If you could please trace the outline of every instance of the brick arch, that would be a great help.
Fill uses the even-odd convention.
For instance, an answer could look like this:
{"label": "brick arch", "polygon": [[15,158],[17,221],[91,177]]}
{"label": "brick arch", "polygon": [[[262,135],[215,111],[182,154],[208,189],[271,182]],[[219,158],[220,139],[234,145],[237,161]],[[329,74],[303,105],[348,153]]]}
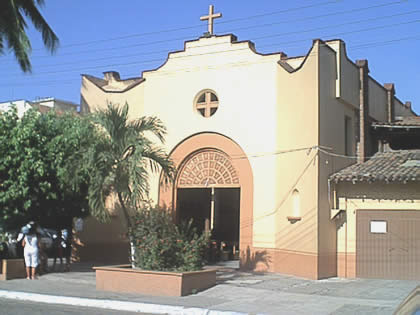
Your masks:
{"label": "brick arch", "polygon": [[216,187],[239,186],[239,177],[237,172],[232,164],[231,158],[223,152],[215,149],[203,149],[190,155],[180,166],[177,178],[176,187],[206,187],[210,185]]}
{"label": "brick arch", "polygon": [[[173,211],[176,218],[176,193],[178,185],[183,186],[180,182],[184,170],[183,166],[187,165],[191,158],[197,157],[201,154],[207,153],[216,152],[221,155],[226,159],[224,163],[229,161],[235,173],[231,171],[231,175],[236,173],[237,177],[237,183],[234,183],[234,187],[240,187],[240,238],[241,258],[246,250],[252,248],[253,222],[253,175],[251,166],[245,153],[239,145],[231,139],[223,135],[216,133],[200,133],[189,137],[180,142],[171,152],[170,156],[179,172],[174,183],[167,185],[161,183],[159,189],[159,206],[166,207]],[[196,184],[192,183],[190,187],[203,187],[201,183]],[[229,185],[225,183],[223,188]]]}

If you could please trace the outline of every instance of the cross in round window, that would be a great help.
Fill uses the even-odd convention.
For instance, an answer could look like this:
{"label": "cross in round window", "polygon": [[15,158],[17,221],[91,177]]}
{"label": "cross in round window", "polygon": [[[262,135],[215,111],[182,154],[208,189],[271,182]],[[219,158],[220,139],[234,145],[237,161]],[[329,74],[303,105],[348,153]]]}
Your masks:
{"label": "cross in round window", "polygon": [[215,93],[211,91],[204,91],[200,93],[196,99],[195,106],[198,112],[204,117],[209,117],[211,116],[217,111],[219,103],[218,99]]}

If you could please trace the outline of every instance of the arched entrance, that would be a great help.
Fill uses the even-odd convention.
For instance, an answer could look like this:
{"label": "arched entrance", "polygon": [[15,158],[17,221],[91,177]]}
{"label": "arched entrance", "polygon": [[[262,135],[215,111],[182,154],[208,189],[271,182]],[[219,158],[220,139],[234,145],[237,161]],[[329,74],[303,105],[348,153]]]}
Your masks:
{"label": "arched entrance", "polygon": [[177,220],[193,218],[200,230],[208,229],[213,231],[213,237],[220,241],[238,242],[241,255],[249,248],[251,248],[252,240],[253,178],[250,164],[243,150],[232,139],[216,133],[200,133],[192,136],[184,140],[173,149],[170,155],[177,169],[177,176],[175,182],[170,186],[160,185],[159,204],[172,209]]}
{"label": "arched entrance", "polygon": [[223,242],[234,248],[238,248],[239,244],[239,225],[240,203],[240,186],[238,174],[233,165],[230,157],[220,150],[208,148],[193,153],[182,162],[179,169],[176,184],[177,203],[176,205],[178,221],[187,221],[192,218],[194,224],[198,231],[211,231],[212,239],[219,242]]}

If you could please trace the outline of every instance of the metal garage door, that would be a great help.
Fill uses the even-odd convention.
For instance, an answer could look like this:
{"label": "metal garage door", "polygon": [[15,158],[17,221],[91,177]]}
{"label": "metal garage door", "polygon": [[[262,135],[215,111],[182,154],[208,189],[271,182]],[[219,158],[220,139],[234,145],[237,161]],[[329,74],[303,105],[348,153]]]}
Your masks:
{"label": "metal garage door", "polygon": [[420,280],[420,211],[408,210],[401,211],[395,210],[384,211],[382,210],[358,210],[356,217],[356,276],[364,278],[405,279]]}

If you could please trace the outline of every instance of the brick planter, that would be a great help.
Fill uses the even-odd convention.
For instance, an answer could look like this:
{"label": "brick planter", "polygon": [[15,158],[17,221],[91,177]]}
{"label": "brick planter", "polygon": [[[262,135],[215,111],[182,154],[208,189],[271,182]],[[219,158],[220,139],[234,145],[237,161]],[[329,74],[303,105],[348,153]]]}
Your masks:
{"label": "brick planter", "polygon": [[96,271],[96,289],[99,290],[120,292],[141,293],[139,294],[162,296],[185,296],[214,286],[216,282],[216,269],[180,273],[174,272],[147,271],[139,269],[132,269],[130,265],[117,265],[119,266],[99,267],[92,268]]}
{"label": "brick planter", "polygon": [[18,278],[25,278],[26,276],[24,261],[23,259],[2,259],[4,260],[0,260],[0,280],[8,280]]}

